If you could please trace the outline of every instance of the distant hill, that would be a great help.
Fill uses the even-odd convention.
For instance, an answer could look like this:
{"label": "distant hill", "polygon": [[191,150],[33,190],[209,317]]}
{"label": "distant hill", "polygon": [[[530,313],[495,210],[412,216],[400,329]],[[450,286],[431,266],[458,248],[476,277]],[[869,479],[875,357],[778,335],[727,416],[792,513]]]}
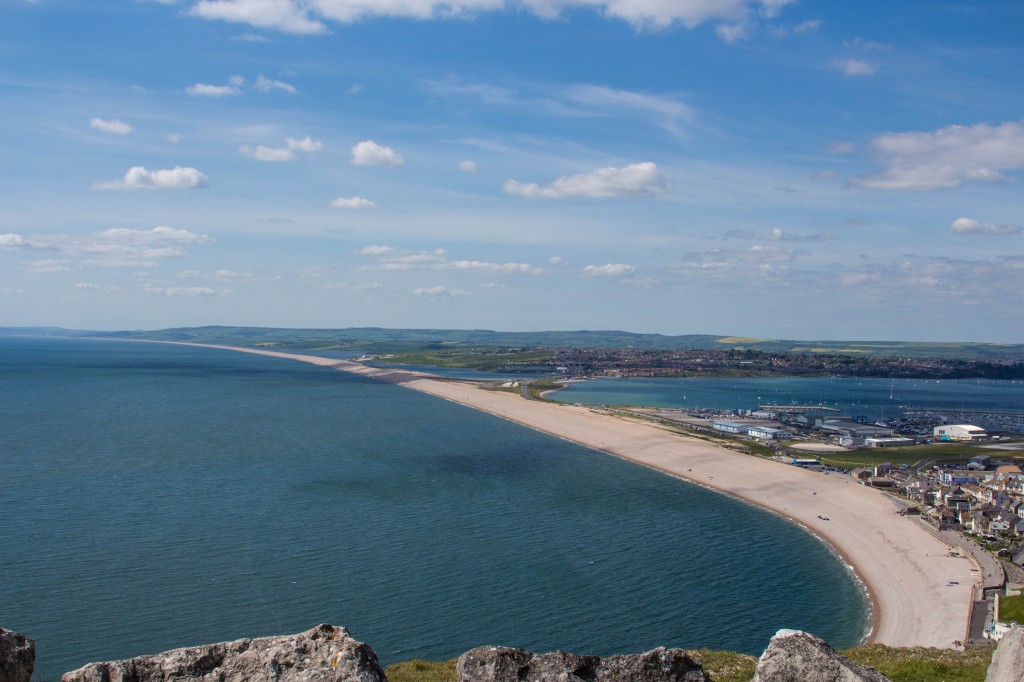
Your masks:
{"label": "distant hill", "polygon": [[205,326],[149,330],[102,331],[72,330],[54,327],[0,327],[0,335],[22,335],[166,340],[246,346],[271,345],[294,349],[337,349],[379,352],[396,352],[435,348],[599,348],[667,350],[731,349],[781,353],[848,355],[852,357],[923,358],[1004,361],[1024,359],[1024,344],[997,344],[970,342],[916,342],[894,341],[781,340],[715,335],[679,335],[643,334],[612,330],[501,332],[488,330],[390,329],[371,327],[332,329],[300,329],[260,327]]}

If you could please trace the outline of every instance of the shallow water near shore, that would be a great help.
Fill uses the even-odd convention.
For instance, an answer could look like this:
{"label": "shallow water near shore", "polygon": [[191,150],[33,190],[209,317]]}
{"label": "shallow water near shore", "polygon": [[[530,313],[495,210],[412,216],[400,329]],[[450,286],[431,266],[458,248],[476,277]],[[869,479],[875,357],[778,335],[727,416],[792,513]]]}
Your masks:
{"label": "shallow water near shore", "polygon": [[37,680],[50,680],[89,661],[116,659],[206,642],[301,631],[323,621],[347,627],[386,663],[413,658],[445,659],[484,643],[609,654],[659,646],[708,647],[759,653],[779,627],[807,629],[840,646],[852,645],[862,636],[868,617],[860,590],[837,557],[807,533],[778,517],[673,478],[414,391],[353,375],[287,360],[217,350],[155,344],[55,339],[0,338],[3,479],[0,503],[6,521],[0,558],[0,626],[26,633],[38,642]]}

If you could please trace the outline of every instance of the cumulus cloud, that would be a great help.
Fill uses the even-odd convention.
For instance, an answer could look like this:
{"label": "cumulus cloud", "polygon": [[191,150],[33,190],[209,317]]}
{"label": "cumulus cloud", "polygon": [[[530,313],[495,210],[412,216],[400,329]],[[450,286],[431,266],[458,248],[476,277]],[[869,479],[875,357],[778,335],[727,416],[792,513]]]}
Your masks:
{"label": "cumulus cloud", "polygon": [[474,161],[468,160],[464,160],[459,162],[458,167],[461,171],[468,173],[474,173],[478,172],[478,164]]}
{"label": "cumulus cloud", "polygon": [[148,230],[141,230],[125,228],[113,228],[84,235],[69,235],[65,234],[37,236],[29,239],[16,235],[0,235],[0,247],[6,242],[9,247],[29,250],[54,252],[66,258],[37,261],[31,267],[39,271],[55,272],[54,267],[68,268],[72,262],[69,258],[77,258],[77,264],[105,267],[133,267],[154,265],[157,260],[186,256],[185,245],[206,244],[213,241],[210,236],[165,226],[159,226]]}
{"label": "cumulus cloud", "polygon": [[177,166],[172,169],[151,171],[142,166],[136,166],[129,169],[122,180],[116,181],[101,182],[94,185],[94,189],[189,189],[206,187],[208,183],[208,178],[195,168]]}
{"label": "cumulus cloud", "polygon": [[32,272],[46,274],[67,272],[71,270],[69,265],[71,261],[58,259],[41,259],[22,264],[24,268]]}
{"label": "cumulus cloud", "polygon": [[377,256],[391,254],[397,250],[394,247],[381,245],[369,245],[360,249],[355,253],[362,255],[368,255]]}
{"label": "cumulus cloud", "polygon": [[379,16],[410,18],[422,20],[455,17],[469,17],[489,11],[527,11],[546,19],[555,19],[565,11],[583,8],[592,10],[608,18],[625,21],[641,30],[664,30],[679,26],[692,28],[707,22],[743,22],[759,16],[769,18],[777,16],[782,8],[796,0],[463,0],[403,0],[399,2],[369,2],[365,0],[201,0],[193,5],[188,13],[202,18],[248,24],[255,27],[297,34],[321,34],[329,31],[323,20],[348,23]]}
{"label": "cumulus cloud", "polygon": [[252,87],[258,91],[266,93],[275,90],[280,90],[290,94],[296,94],[297,88],[293,85],[283,81],[267,78],[260,74]]}
{"label": "cumulus cloud", "polygon": [[168,297],[211,297],[217,295],[217,291],[209,287],[190,286],[186,287],[157,287],[149,285],[145,285],[143,290],[148,293],[151,293]]}
{"label": "cumulus cloud", "polygon": [[314,153],[322,150],[322,143],[307,136],[301,139],[290,137],[286,139],[284,147],[269,147],[262,145],[255,146],[243,145],[239,147],[239,153],[244,156],[266,162],[286,162],[296,159],[296,152]]}
{"label": "cumulus cloud", "polygon": [[616,263],[610,263],[603,265],[588,265],[583,268],[583,273],[588,276],[607,277],[622,277],[631,275],[636,272],[636,267],[630,264]]}
{"label": "cumulus cloud", "polygon": [[1009,224],[1001,225],[991,223],[981,222],[975,219],[967,217],[962,217],[953,221],[950,226],[951,231],[957,234],[1005,235],[1008,234],[1019,234],[1023,229],[1019,226]]}
{"label": "cumulus cloud", "polygon": [[337,209],[369,209],[376,208],[377,204],[371,200],[356,196],[347,198],[337,198],[330,202],[330,207]]}
{"label": "cumulus cloud", "polygon": [[469,292],[455,288],[450,288],[443,286],[435,286],[431,287],[422,287],[414,289],[412,293],[419,296],[438,297],[451,297],[469,295]]}
{"label": "cumulus cloud", "polygon": [[837,60],[832,63],[832,67],[843,72],[848,76],[867,76],[874,75],[877,70],[875,66],[863,60],[857,59],[845,59],[841,60]]}
{"label": "cumulus cloud", "polygon": [[286,139],[286,144],[289,150],[300,151],[308,153],[314,153],[322,150],[322,142],[313,140],[311,137],[307,136],[305,138],[299,139],[290,137]]}
{"label": "cumulus cloud", "polygon": [[133,127],[129,124],[123,122],[117,119],[110,119],[92,118],[90,121],[90,127],[99,131],[111,134],[120,135],[127,135],[133,132]]}
{"label": "cumulus cloud", "polygon": [[239,147],[239,153],[244,156],[257,160],[267,162],[284,162],[293,160],[295,156],[294,152],[288,148],[273,148],[262,145],[254,147],[247,145],[243,145]]}
{"label": "cumulus cloud", "polygon": [[310,17],[306,3],[298,3],[291,0],[201,0],[190,8],[189,14],[208,19],[247,24],[262,29],[269,29],[296,34],[321,34],[329,32],[327,28],[322,22]]}
{"label": "cumulus cloud", "polygon": [[667,188],[667,183],[654,162],[642,162],[621,168],[607,167],[583,174],[562,176],[544,188],[535,183],[523,183],[513,180],[507,181],[504,186],[505,192],[523,197],[557,199],[580,197],[604,198],[609,197],[643,197],[661,195]]}
{"label": "cumulus cloud", "polygon": [[953,125],[930,132],[883,133],[873,138],[871,144],[873,155],[886,168],[881,173],[855,178],[855,184],[870,189],[895,190],[925,190],[957,187],[968,181],[992,182],[1006,180],[1005,172],[1024,169],[1024,121],[1003,123],[998,125],[978,124],[971,126]]}
{"label": "cumulus cloud", "polygon": [[402,165],[404,161],[402,156],[389,147],[380,145],[369,139],[358,143],[350,149],[352,154],[351,163],[355,165],[364,165],[394,167]]}
{"label": "cumulus cloud", "polygon": [[218,98],[222,97],[236,95],[241,93],[241,88],[244,83],[244,78],[240,76],[231,76],[226,85],[218,85],[203,83],[197,83],[186,88],[186,93],[192,96]]}
{"label": "cumulus cloud", "polygon": [[543,274],[544,270],[524,263],[498,263],[482,261],[458,260],[432,266],[436,269],[454,270],[465,271],[479,271],[496,274]]}
{"label": "cumulus cloud", "polygon": [[11,233],[0,233],[0,248],[9,248],[9,249],[26,247],[29,246],[29,242],[22,235]]}
{"label": "cumulus cloud", "polygon": [[375,257],[378,263],[370,269],[398,271],[419,270],[427,269],[440,271],[477,272],[500,275],[537,275],[544,274],[544,270],[526,263],[508,262],[504,263],[464,259],[450,259],[447,251],[441,247],[430,251],[414,252],[396,249],[389,246],[367,246],[357,251],[356,254]]}

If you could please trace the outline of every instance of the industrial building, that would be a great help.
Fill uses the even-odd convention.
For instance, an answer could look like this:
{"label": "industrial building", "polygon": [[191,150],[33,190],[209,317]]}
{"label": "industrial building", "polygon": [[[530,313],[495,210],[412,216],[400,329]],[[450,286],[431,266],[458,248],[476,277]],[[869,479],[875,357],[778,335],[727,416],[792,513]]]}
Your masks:
{"label": "industrial building", "polygon": [[956,425],[945,425],[933,427],[933,435],[936,439],[946,441],[979,441],[987,439],[988,435],[986,431],[980,427],[967,424],[960,424]]}

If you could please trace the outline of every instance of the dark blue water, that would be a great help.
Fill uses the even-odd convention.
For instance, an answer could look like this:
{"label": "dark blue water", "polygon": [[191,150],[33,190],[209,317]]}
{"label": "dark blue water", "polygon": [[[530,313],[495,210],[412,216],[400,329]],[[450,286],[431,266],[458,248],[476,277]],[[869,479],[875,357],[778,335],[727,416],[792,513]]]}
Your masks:
{"label": "dark blue water", "polygon": [[0,625],[32,636],[38,644],[37,680],[50,680],[91,660],[109,660],[211,641],[301,631],[323,621],[346,626],[388,662],[413,658],[444,659],[483,643],[608,654],[665,645],[728,648],[757,654],[781,627],[808,629],[841,646],[856,643],[867,623],[862,595],[839,560],[807,533],[769,514],[632,464],[400,387],[298,362],[209,349],[127,342],[0,338],[0,548]]}
{"label": "dark blue water", "polygon": [[1024,383],[1018,381],[975,379],[943,380],[864,378],[801,378],[666,378],[600,379],[568,384],[566,388],[551,394],[552,398],[565,402],[593,405],[627,405],[679,408],[704,408],[722,410],[755,409],[760,405],[820,405],[836,408],[851,416],[865,416],[873,420],[902,416],[904,408],[931,408],[1024,411]]}

